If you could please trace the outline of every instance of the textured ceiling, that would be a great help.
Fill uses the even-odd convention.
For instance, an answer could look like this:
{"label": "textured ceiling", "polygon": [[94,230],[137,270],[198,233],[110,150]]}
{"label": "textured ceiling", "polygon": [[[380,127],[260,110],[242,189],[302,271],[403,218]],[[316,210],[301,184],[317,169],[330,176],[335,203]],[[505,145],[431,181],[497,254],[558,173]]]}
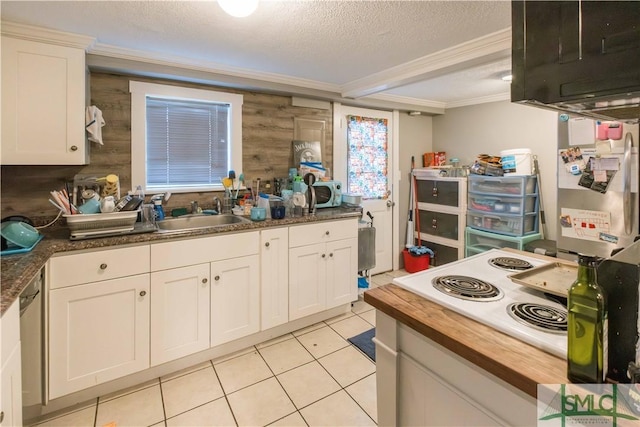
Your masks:
{"label": "textured ceiling", "polygon": [[507,93],[509,88],[495,77],[510,66],[508,56],[480,58],[471,64],[448,64],[431,74],[418,72],[401,80],[393,76],[404,74],[413,62],[451,49],[487,35],[508,29],[510,25],[510,1],[277,1],[261,0],[258,10],[248,18],[234,18],[225,14],[214,1],[1,1],[1,20],[95,37],[98,55],[106,48],[170,59],[175,63],[201,63],[214,72],[242,71],[262,80],[289,78],[344,93],[347,87],[355,87],[355,93],[407,98],[415,103],[436,103],[457,105]]}

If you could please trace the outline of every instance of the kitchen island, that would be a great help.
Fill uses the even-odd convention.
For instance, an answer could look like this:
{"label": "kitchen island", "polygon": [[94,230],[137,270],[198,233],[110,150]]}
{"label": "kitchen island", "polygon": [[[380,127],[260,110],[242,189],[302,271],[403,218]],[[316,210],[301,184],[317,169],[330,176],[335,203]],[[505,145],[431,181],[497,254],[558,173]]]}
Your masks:
{"label": "kitchen island", "polygon": [[536,425],[536,385],[566,383],[566,361],[466,317],[393,284],[389,284],[365,292],[363,299],[377,309],[376,326],[376,346],[379,425],[484,425]]}

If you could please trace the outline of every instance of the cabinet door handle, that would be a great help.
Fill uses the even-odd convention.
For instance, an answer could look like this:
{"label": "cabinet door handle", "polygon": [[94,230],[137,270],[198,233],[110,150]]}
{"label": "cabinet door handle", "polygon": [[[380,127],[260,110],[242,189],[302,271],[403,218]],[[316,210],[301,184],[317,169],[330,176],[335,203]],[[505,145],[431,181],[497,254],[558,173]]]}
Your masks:
{"label": "cabinet door handle", "polygon": [[5,415],[3,410],[1,413],[0,411],[0,422],[1,424],[4,420],[4,417]]}
{"label": "cabinet door handle", "polygon": [[144,290],[143,290],[138,294],[142,297],[144,297],[146,295],[146,291]]}
{"label": "cabinet door handle", "polygon": [[323,253],[321,256],[323,258],[327,257],[325,256],[327,255]]}
{"label": "cabinet door handle", "polygon": [[203,278],[202,281],[203,284],[205,284],[209,281],[208,280],[207,278]]}
{"label": "cabinet door handle", "polygon": [[107,269],[107,265],[106,263],[102,263],[100,266],[101,271],[102,270],[106,270]]}
{"label": "cabinet door handle", "polygon": [[331,233],[327,230],[325,233],[327,236]]}
{"label": "cabinet door handle", "polygon": [[270,245],[269,241],[268,243],[267,241],[265,244],[265,247],[269,247]]}
{"label": "cabinet door handle", "polygon": [[218,275],[217,274],[214,278],[215,281],[219,281],[220,280],[220,276]]}
{"label": "cabinet door handle", "polygon": [[331,253],[330,252],[329,257],[333,257],[333,253]]}
{"label": "cabinet door handle", "polygon": [[70,147],[71,151],[73,151],[74,152],[78,150],[78,147],[74,145]]}

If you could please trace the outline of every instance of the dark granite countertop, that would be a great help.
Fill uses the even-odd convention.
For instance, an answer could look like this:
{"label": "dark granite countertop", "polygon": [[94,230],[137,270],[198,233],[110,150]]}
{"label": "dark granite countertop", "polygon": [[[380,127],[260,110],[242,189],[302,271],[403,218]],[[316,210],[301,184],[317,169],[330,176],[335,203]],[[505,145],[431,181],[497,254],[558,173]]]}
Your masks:
{"label": "dark granite countertop", "polygon": [[121,245],[157,242],[211,235],[293,225],[355,217],[360,218],[362,213],[360,208],[330,208],[332,209],[318,209],[316,215],[299,217],[288,217],[283,219],[233,224],[228,226],[203,228],[166,233],[157,232],[125,235],[114,237],[104,237],[73,241],[69,239],[70,232],[67,226],[40,230],[44,237],[31,252],[23,254],[5,255],[0,258],[1,308],[0,315],[4,314],[9,307],[19,296],[22,291],[46,263],[54,253],[90,249],[113,247]]}

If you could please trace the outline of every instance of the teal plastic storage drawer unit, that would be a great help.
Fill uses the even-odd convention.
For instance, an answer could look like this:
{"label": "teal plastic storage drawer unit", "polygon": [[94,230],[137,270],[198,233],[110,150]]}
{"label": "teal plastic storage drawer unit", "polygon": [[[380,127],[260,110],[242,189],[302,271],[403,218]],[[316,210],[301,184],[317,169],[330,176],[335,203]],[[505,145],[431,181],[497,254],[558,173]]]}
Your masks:
{"label": "teal plastic storage drawer unit", "polygon": [[536,233],[520,237],[506,236],[474,229],[468,226],[465,230],[465,258],[495,248],[511,248],[520,250],[524,250],[525,246],[529,243],[538,240],[542,238],[541,234]]}
{"label": "teal plastic storage drawer unit", "polygon": [[467,226],[486,231],[512,236],[522,236],[538,232],[538,214],[534,213],[522,215],[502,215],[479,212],[469,209],[467,216]]}
{"label": "teal plastic storage drawer unit", "polygon": [[485,195],[522,197],[529,195],[537,195],[537,178],[535,175],[527,176],[511,176],[495,177],[480,175],[473,174],[468,176],[469,182],[469,193],[480,193]]}

